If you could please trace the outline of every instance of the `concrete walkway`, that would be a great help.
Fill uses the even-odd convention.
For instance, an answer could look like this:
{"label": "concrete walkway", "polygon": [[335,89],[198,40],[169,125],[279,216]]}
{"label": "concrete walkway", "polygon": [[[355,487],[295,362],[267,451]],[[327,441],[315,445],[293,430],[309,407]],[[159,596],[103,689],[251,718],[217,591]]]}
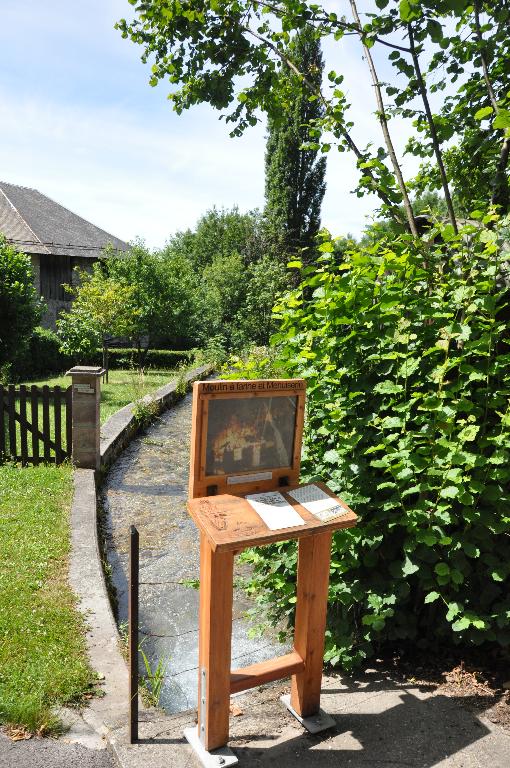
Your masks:
{"label": "concrete walkway", "polygon": [[69,744],[64,739],[36,738],[16,742],[12,742],[6,735],[0,732],[0,768],[117,768],[118,764],[113,756],[104,748],[100,750],[92,748],[88,748],[78,744]]}
{"label": "concrete walkway", "polygon": [[[278,684],[237,697],[233,700],[243,714],[231,718],[229,744],[239,759],[239,765],[254,768],[274,766],[281,768],[345,768],[433,768],[510,768],[510,733],[465,709],[459,700],[405,683],[397,683],[383,673],[374,671],[352,679],[325,676],[321,702],[323,709],[335,718],[336,727],[316,736],[308,735],[279,702],[279,696],[290,689],[286,686]],[[126,768],[198,768],[199,762],[182,736],[182,729],[194,723],[194,712],[171,717],[146,713],[140,728],[141,744],[129,746],[125,742],[125,732],[121,729],[114,734],[114,748],[121,764]]]}
{"label": "concrete walkway", "polygon": [[[255,768],[348,768],[508,768],[510,764],[510,733],[465,709],[461,700],[404,682],[396,682],[383,672],[373,670],[354,678],[324,677],[321,703],[323,709],[335,717],[335,728],[315,736],[308,735],[280,703],[279,696],[289,690],[288,686],[277,684],[232,698],[240,715],[231,718],[229,743],[239,760],[240,767]],[[191,711],[172,716],[153,710],[141,714],[140,743],[133,745],[127,743],[126,728],[120,726],[112,731],[109,739],[114,752],[114,758],[105,750],[98,751],[49,739],[12,743],[0,733],[0,768],[142,768],[200,768],[200,764],[182,735],[183,729],[193,724],[197,712]]]}

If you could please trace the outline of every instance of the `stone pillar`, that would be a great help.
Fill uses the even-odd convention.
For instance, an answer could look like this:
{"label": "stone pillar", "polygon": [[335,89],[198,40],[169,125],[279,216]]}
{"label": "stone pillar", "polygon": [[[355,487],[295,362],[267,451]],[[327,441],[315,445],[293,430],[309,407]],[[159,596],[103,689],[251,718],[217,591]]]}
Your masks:
{"label": "stone pillar", "polygon": [[86,366],[75,366],[66,373],[72,377],[72,455],[73,463],[78,467],[98,470],[100,466],[100,419],[99,415],[100,401],[100,378],[103,372],[102,367]]}

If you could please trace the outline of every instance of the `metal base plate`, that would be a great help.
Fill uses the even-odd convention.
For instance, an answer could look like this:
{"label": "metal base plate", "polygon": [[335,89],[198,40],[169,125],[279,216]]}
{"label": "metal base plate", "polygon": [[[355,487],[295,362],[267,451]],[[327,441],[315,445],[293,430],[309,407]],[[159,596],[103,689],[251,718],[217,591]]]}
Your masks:
{"label": "metal base plate", "polygon": [[299,722],[307,730],[312,734],[318,733],[333,727],[336,725],[336,721],[328,714],[321,709],[320,708],[318,714],[308,717],[302,718],[291,705],[290,700],[290,694],[280,696],[280,701],[286,706],[289,711]]}
{"label": "metal base plate", "polygon": [[197,726],[184,729],[184,736],[196,754],[204,768],[226,768],[238,764],[238,759],[229,747],[225,746],[211,751],[206,750],[199,739]]}

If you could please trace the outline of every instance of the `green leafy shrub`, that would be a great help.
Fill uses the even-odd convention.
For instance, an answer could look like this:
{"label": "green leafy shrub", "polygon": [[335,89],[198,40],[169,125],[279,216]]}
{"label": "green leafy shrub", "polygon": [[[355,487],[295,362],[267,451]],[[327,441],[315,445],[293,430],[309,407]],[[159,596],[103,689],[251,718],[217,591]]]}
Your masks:
{"label": "green leafy shrub", "polygon": [[74,364],[74,357],[60,351],[60,339],[53,331],[38,326],[34,330],[25,350],[18,358],[13,368],[14,378],[21,380],[25,380],[41,378],[51,373],[61,373]]}
{"label": "green leafy shrub", "polygon": [[[276,309],[282,326],[275,340],[288,373],[306,377],[308,406],[303,468],[304,477],[322,476],[354,509],[360,517],[357,528],[335,533],[332,552],[326,660],[350,668],[373,653],[379,644],[410,641],[420,647],[446,642],[479,644],[492,640],[504,645],[510,641],[510,599],[508,589],[510,566],[510,410],[510,364],[508,263],[500,245],[509,221],[498,223],[489,215],[477,224],[465,226],[457,238],[450,226],[432,229],[428,244],[406,236],[347,251],[340,265],[333,260],[334,244],[326,241],[321,247],[323,255],[317,267],[303,269],[303,284],[284,298]],[[254,553],[255,581],[253,588],[275,617],[292,616],[295,574],[295,546],[279,545]]]}
{"label": "green leafy shrub", "polygon": [[23,353],[33,330],[40,320],[44,306],[43,302],[38,298],[34,285],[33,274],[30,257],[18,252],[15,248],[7,244],[4,236],[0,234],[0,366],[4,370],[3,377],[7,377],[7,367],[13,364],[19,355]]}
{"label": "green leafy shrub", "polygon": [[[27,380],[43,378],[47,375],[64,372],[75,364],[96,365],[102,365],[102,354],[100,350],[79,354],[72,354],[61,351],[61,339],[51,330],[37,327],[34,331],[25,350],[20,354],[11,370],[9,380]],[[192,361],[194,352],[190,351],[163,350],[156,349],[147,351],[146,368],[152,368],[161,370],[172,369],[181,364],[188,364]],[[138,352],[133,348],[110,348],[109,353],[109,361],[111,369],[126,369],[135,368]]]}
{"label": "green leafy shrub", "polygon": [[241,378],[246,379],[253,379],[264,378],[268,379],[285,378],[287,374],[286,367],[280,360],[279,351],[276,347],[262,347],[253,347],[248,351],[237,354],[231,354],[223,366],[221,373],[224,378],[235,379]]}
{"label": "green leafy shrub", "polygon": [[210,336],[204,347],[193,350],[194,361],[196,365],[210,365],[216,369],[222,366],[228,358],[227,343],[225,337],[221,335]]}
{"label": "green leafy shrub", "polygon": [[139,428],[143,428],[149,425],[155,418],[158,415],[159,409],[158,403],[150,396],[146,396],[136,401],[133,408],[133,414],[134,420]]}
{"label": "green leafy shrub", "polygon": [[[161,349],[149,349],[146,356],[145,363],[145,368],[164,369],[172,369],[182,363],[189,363],[193,356],[193,352]],[[137,350],[133,348],[110,348],[108,352],[110,367],[114,369],[117,368],[131,368],[136,367],[136,362],[138,354]],[[101,365],[102,357],[100,352],[96,352],[91,358],[91,365]]]}

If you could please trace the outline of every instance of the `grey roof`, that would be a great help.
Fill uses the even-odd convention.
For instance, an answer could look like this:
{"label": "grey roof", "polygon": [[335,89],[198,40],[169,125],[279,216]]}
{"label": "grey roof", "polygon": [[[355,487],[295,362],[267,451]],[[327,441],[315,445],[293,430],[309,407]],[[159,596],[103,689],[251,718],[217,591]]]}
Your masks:
{"label": "grey roof", "polygon": [[6,183],[0,181],[0,232],[21,251],[28,253],[50,254],[97,258],[101,255],[101,250],[110,243],[115,249],[124,251],[129,247],[127,243],[97,227],[36,190],[29,188]]}

